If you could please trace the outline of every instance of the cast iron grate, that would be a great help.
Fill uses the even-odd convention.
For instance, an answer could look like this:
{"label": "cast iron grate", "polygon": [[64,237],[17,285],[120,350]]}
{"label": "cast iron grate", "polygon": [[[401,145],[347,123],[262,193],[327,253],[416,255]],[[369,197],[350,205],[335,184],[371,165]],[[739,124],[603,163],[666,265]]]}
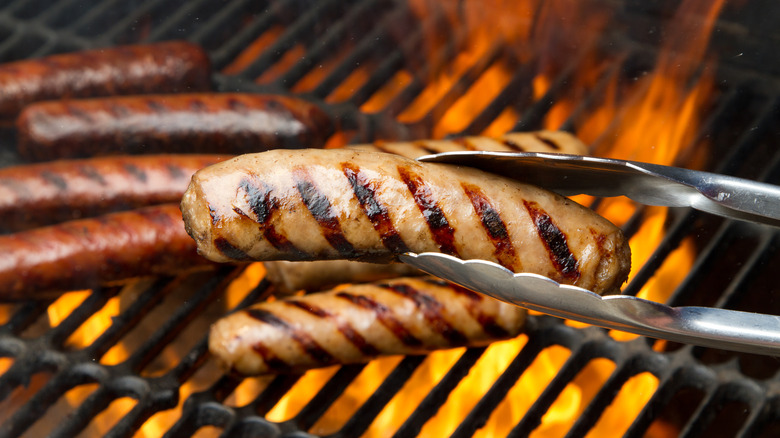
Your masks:
{"label": "cast iron grate", "polygon": [[[317,103],[337,117],[348,141],[358,142],[381,138],[428,138],[449,109],[497,62],[511,62],[516,71],[500,92],[459,133],[480,134],[508,107],[520,113],[515,129],[539,129],[553,104],[570,91],[571,76],[581,67],[585,57],[573,57],[540,99],[529,92],[538,59],[520,62],[499,43],[489,49],[419,119],[408,123],[397,118],[424,90],[431,70],[454,59],[465,36],[436,13],[421,23],[404,1],[376,0],[339,2],[333,0],[146,2],[55,0],[16,0],[0,8],[0,62],[117,43],[185,38],[204,45],[214,61],[216,89],[295,94]],[[269,296],[273,289],[264,281],[239,301],[228,306],[221,297],[241,270],[229,267],[185,277],[141,280],[124,288],[95,289],[55,327],[48,327],[47,310],[52,302],[26,302],[4,306],[8,314],[0,328],[0,356],[13,362],[0,377],[0,398],[6,406],[20,396],[25,401],[5,417],[0,436],[33,435],[72,389],[91,384],[95,389],[79,401],[48,432],[53,436],[73,436],[86,429],[114,401],[125,398],[134,402],[110,427],[107,436],[130,436],[155,414],[178,407],[182,385],[209,371],[212,377],[183,399],[177,419],[164,432],[169,436],[188,436],[211,426],[226,436],[306,436],[366,365],[342,366],[293,418],[278,423],[265,417],[302,377],[282,376],[268,379],[257,396],[239,408],[224,402],[245,380],[214,370],[206,349],[205,326],[215,317]],[[545,348],[561,346],[571,354],[509,435],[526,436],[540,425],[542,418],[566,387],[591,361],[604,358],[616,366],[566,436],[581,436],[590,431],[629,379],[644,372],[658,378],[658,387],[626,433],[643,437],[659,418],[674,422],[684,436],[771,436],[780,430],[780,379],[775,359],[680,345],[668,345],[643,338],[618,343],[602,328],[574,328],[550,317],[531,316],[527,331],[528,341],[454,431],[453,436],[472,436],[488,419],[514,384]],[[700,249],[693,267],[668,301],[674,305],[708,305],[780,314],[779,304],[768,298],[774,291],[773,269],[780,256],[777,233],[760,227],[718,219],[686,210],[672,211],[664,238],[624,291],[636,295],[686,238],[692,238]],[[708,140],[711,148],[710,170],[779,183],[780,156],[772,146],[780,126],[775,69],[755,70],[755,63],[741,60],[720,69],[721,84],[691,149]],[[561,126],[575,132],[585,117],[600,104],[610,78],[646,69],[657,53],[650,41],[611,34],[595,44],[621,56]],[[486,347],[466,349],[411,414],[399,423],[395,436],[414,436],[434,416],[485,352]],[[333,437],[361,435],[427,358],[414,356],[403,358]],[[70,337],[109,302],[119,302],[121,310],[108,327],[84,348],[72,348]],[[412,65],[418,73],[381,111],[363,112],[363,105],[402,70]],[[628,1],[616,17],[645,25],[667,10],[660,1],[655,8]],[[443,32],[449,39],[432,61],[417,50],[432,31]],[[259,36],[273,34],[273,41],[235,71],[226,73]],[[344,100],[332,97],[362,65],[369,74]],[[108,353],[129,339],[136,339],[124,358],[114,363],[102,362]],[[637,232],[647,213],[640,207],[623,227],[629,236]],[[12,134],[3,134],[4,165],[15,162]],[[719,35],[729,49],[740,29],[727,23]],[[176,359],[164,366],[159,358],[173,351]],[[685,406],[693,406],[682,419],[674,416]]]}

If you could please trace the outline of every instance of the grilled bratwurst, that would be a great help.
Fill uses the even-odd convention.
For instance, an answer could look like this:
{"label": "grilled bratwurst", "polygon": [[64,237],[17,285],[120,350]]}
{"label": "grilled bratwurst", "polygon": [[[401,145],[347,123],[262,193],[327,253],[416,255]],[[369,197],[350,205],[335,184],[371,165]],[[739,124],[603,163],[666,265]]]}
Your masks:
{"label": "grilled bratwurst", "polygon": [[477,346],[516,336],[522,330],[526,313],[523,309],[428,277],[395,279],[382,283],[355,285],[346,288],[259,304],[223,318],[212,326],[209,339],[210,352],[230,369],[246,375],[299,372],[323,366],[366,362],[380,355],[419,354],[434,350],[463,346]]}
{"label": "grilled bratwurst", "polygon": [[475,169],[432,163],[423,163],[390,154],[345,150],[309,150],[278,150],[238,157],[206,168],[196,173],[182,201],[182,211],[188,233],[194,238],[202,255],[214,261],[344,259],[385,262],[404,252],[442,252],[466,259],[483,259],[496,262],[515,272],[532,272],[600,293],[614,292],[627,277],[630,263],[630,249],[621,231],[602,217],[574,202],[548,191]]}
{"label": "grilled bratwurst", "polygon": [[409,158],[416,158],[426,155],[446,152],[461,151],[489,151],[512,152],[542,152],[561,153],[577,155],[586,155],[588,151],[587,146],[573,134],[563,131],[544,131],[518,132],[511,132],[499,137],[469,136],[445,140],[422,140],[406,142],[389,142],[377,141],[373,143],[349,146],[349,148],[368,151],[377,151],[391,153]]}

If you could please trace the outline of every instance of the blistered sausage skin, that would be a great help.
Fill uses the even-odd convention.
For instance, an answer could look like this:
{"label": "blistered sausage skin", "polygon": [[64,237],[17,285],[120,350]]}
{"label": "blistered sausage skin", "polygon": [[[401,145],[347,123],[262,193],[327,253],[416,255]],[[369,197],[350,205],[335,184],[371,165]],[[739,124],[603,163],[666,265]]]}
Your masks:
{"label": "blistered sausage skin", "polygon": [[206,153],[237,154],[262,151],[274,148],[321,147],[334,129],[328,115],[315,105],[293,97],[243,93],[194,93],[190,94],[130,96],[91,99],[42,102],[27,107],[17,120],[20,154],[30,160],[49,160],[53,158],[72,158],[122,154],[184,153]]}
{"label": "blistered sausage skin", "polygon": [[201,254],[214,261],[343,259],[386,262],[403,252],[441,252],[465,259],[482,259],[496,262],[515,272],[531,272],[601,293],[613,293],[627,278],[630,262],[630,249],[621,231],[605,219],[572,201],[545,190],[475,169],[434,163],[423,163],[390,154],[339,149],[311,150],[273,151],[242,156],[213,165],[196,173],[181,203],[185,223]]}
{"label": "blistered sausage skin", "polygon": [[427,277],[394,279],[386,282],[359,285],[298,297],[293,297],[262,303],[222,318],[211,327],[208,345],[212,354],[229,369],[245,375],[300,372],[310,369],[337,364],[363,363],[381,355],[420,354],[440,349],[464,346],[479,346],[518,335],[523,328],[526,312],[521,308]]}
{"label": "blistered sausage skin", "polygon": [[64,291],[90,288],[105,283],[146,275],[166,275],[210,264],[207,260],[197,255],[195,244],[185,231],[178,206],[173,204],[157,206],[64,223],[7,235],[0,236],[0,300],[10,300],[42,298]]}
{"label": "blistered sausage skin", "polygon": [[37,164],[21,165],[0,169],[0,232],[10,232],[127,209],[150,205],[178,202],[188,185],[192,176],[197,170],[230,157],[218,155],[186,155],[182,154],[98,158],[75,160],[62,160]]}
{"label": "blistered sausage skin", "polygon": [[158,93],[173,93],[203,91],[211,89],[211,66],[207,55],[201,47],[185,41],[171,41],[144,45],[130,45],[53,55],[41,58],[10,62],[0,65],[0,120],[10,120],[17,116],[23,107],[35,101],[101,96]]}
{"label": "blistered sausage skin", "polygon": [[385,152],[403,156],[409,158],[416,158],[426,155],[446,152],[461,151],[489,151],[512,152],[541,152],[560,153],[578,155],[585,155],[589,152],[587,146],[573,134],[563,131],[544,131],[518,132],[511,132],[499,137],[469,136],[445,140],[422,140],[406,142],[387,142],[379,141],[369,144],[354,145],[348,147],[360,150]]}

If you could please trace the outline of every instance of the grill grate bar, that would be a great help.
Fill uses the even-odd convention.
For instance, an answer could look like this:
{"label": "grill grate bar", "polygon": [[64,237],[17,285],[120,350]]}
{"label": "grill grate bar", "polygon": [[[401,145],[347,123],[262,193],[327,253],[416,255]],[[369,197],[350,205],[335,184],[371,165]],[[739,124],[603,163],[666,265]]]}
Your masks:
{"label": "grill grate bar", "polygon": [[404,384],[418,367],[425,360],[425,356],[407,356],[399,363],[377,389],[355,413],[335,436],[351,437],[358,436],[362,434],[390,400],[400,391]]}
{"label": "grill grate bar", "polygon": [[301,410],[292,421],[300,430],[308,430],[315,424],[328,409],[341,395],[360,373],[365,368],[365,364],[357,364],[343,366],[337,371],[311,400]]}
{"label": "grill grate bar", "polygon": [[466,377],[473,366],[485,352],[486,347],[468,348],[454,365],[449,369],[447,373],[427,395],[421,402],[418,407],[406,420],[398,429],[393,436],[399,438],[413,436],[417,436],[426,422],[435,415],[461,380]]}
{"label": "grill grate bar", "polygon": [[[347,39],[351,39],[353,32],[362,31],[365,27],[369,27],[368,23],[374,24],[374,20],[390,6],[385,0],[368,0],[361,3],[347,12],[339,21],[328,29],[326,33],[319,37],[315,46],[306,51],[306,55],[279,77],[276,82],[290,89],[318,64],[338,51],[338,46],[345,44]],[[364,34],[359,40],[368,40]]]}
{"label": "grill grate bar", "polygon": [[[344,59],[339,65],[335,68],[317,85],[312,94],[322,99],[329,95],[353,70],[356,66],[370,57],[376,57],[378,53],[383,54],[390,49],[392,42],[392,37],[389,33],[393,25],[407,21],[406,17],[411,13],[407,7],[396,7],[393,12],[384,17],[374,28],[372,32],[358,42],[354,49]],[[403,59],[402,51],[395,50],[385,56],[386,61],[377,68],[372,76],[378,76],[385,80],[402,65]],[[421,31],[417,28],[409,39],[413,40],[421,38]],[[370,78],[367,83],[373,82]],[[367,94],[373,94],[373,90]]]}
{"label": "grill grate bar", "polygon": [[342,11],[337,7],[342,4],[333,0],[316,1],[316,5],[303,14],[293,23],[286,27],[284,33],[270,46],[248,66],[242,72],[243,77],[256,78],[282,58],[282,56],[297,44],[301,42],[300,39],[302,35],[314,36],[312,30],[318,20],[327,20],[336,16]]}

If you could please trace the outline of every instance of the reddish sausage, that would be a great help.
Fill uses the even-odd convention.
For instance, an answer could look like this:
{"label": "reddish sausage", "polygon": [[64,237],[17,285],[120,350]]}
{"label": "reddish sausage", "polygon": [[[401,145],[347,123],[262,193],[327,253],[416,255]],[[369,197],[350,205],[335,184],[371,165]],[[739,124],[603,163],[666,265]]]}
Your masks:
{"label": "reddish sausage", "polygon": [[211,73],[210,62],[204,50],[198,46],[184,41],[172,41],[146,45],[131,45],[54,55],[36,59],[16,61],[0,65],[0,119],[8,120],[16,117],[24,106],[35,101],[96,96],[204,91],[211,89]]}
{"label": "reddish sausage", "polygon": [[74,160],[63,160],[45,163],[17,166],[0,169],[0,232],[17,231],[43,225],[138,207],[179,201],[194,172],[228,157],[216,155],[153,155],[133,157],[115,157]]}
{"label": "reddish sausage", "polygon": [[332,124],[327,115],[315,105],[295,98],[271,95],[224,93],[207,93],[203,94],[155,95],[47,102],[32,105],[23,111],[17,122],[19,134],[19,150],[23,157],[33,160],[85,157],[103,155],[157,153],[212,153],[237,154],[262,151],[273,148],[321,147],[332,132]]}
{"label": "reddish sausage", "polygon": [[89,288],[108,282],[126,279],[138,276],[171,274],[209,263],[197,255],[194,243],[185,232],[178,206],[174,204],[158,206],[86,219],[0,236],[0,300],[14,300],[50,296],[55,292]]}

